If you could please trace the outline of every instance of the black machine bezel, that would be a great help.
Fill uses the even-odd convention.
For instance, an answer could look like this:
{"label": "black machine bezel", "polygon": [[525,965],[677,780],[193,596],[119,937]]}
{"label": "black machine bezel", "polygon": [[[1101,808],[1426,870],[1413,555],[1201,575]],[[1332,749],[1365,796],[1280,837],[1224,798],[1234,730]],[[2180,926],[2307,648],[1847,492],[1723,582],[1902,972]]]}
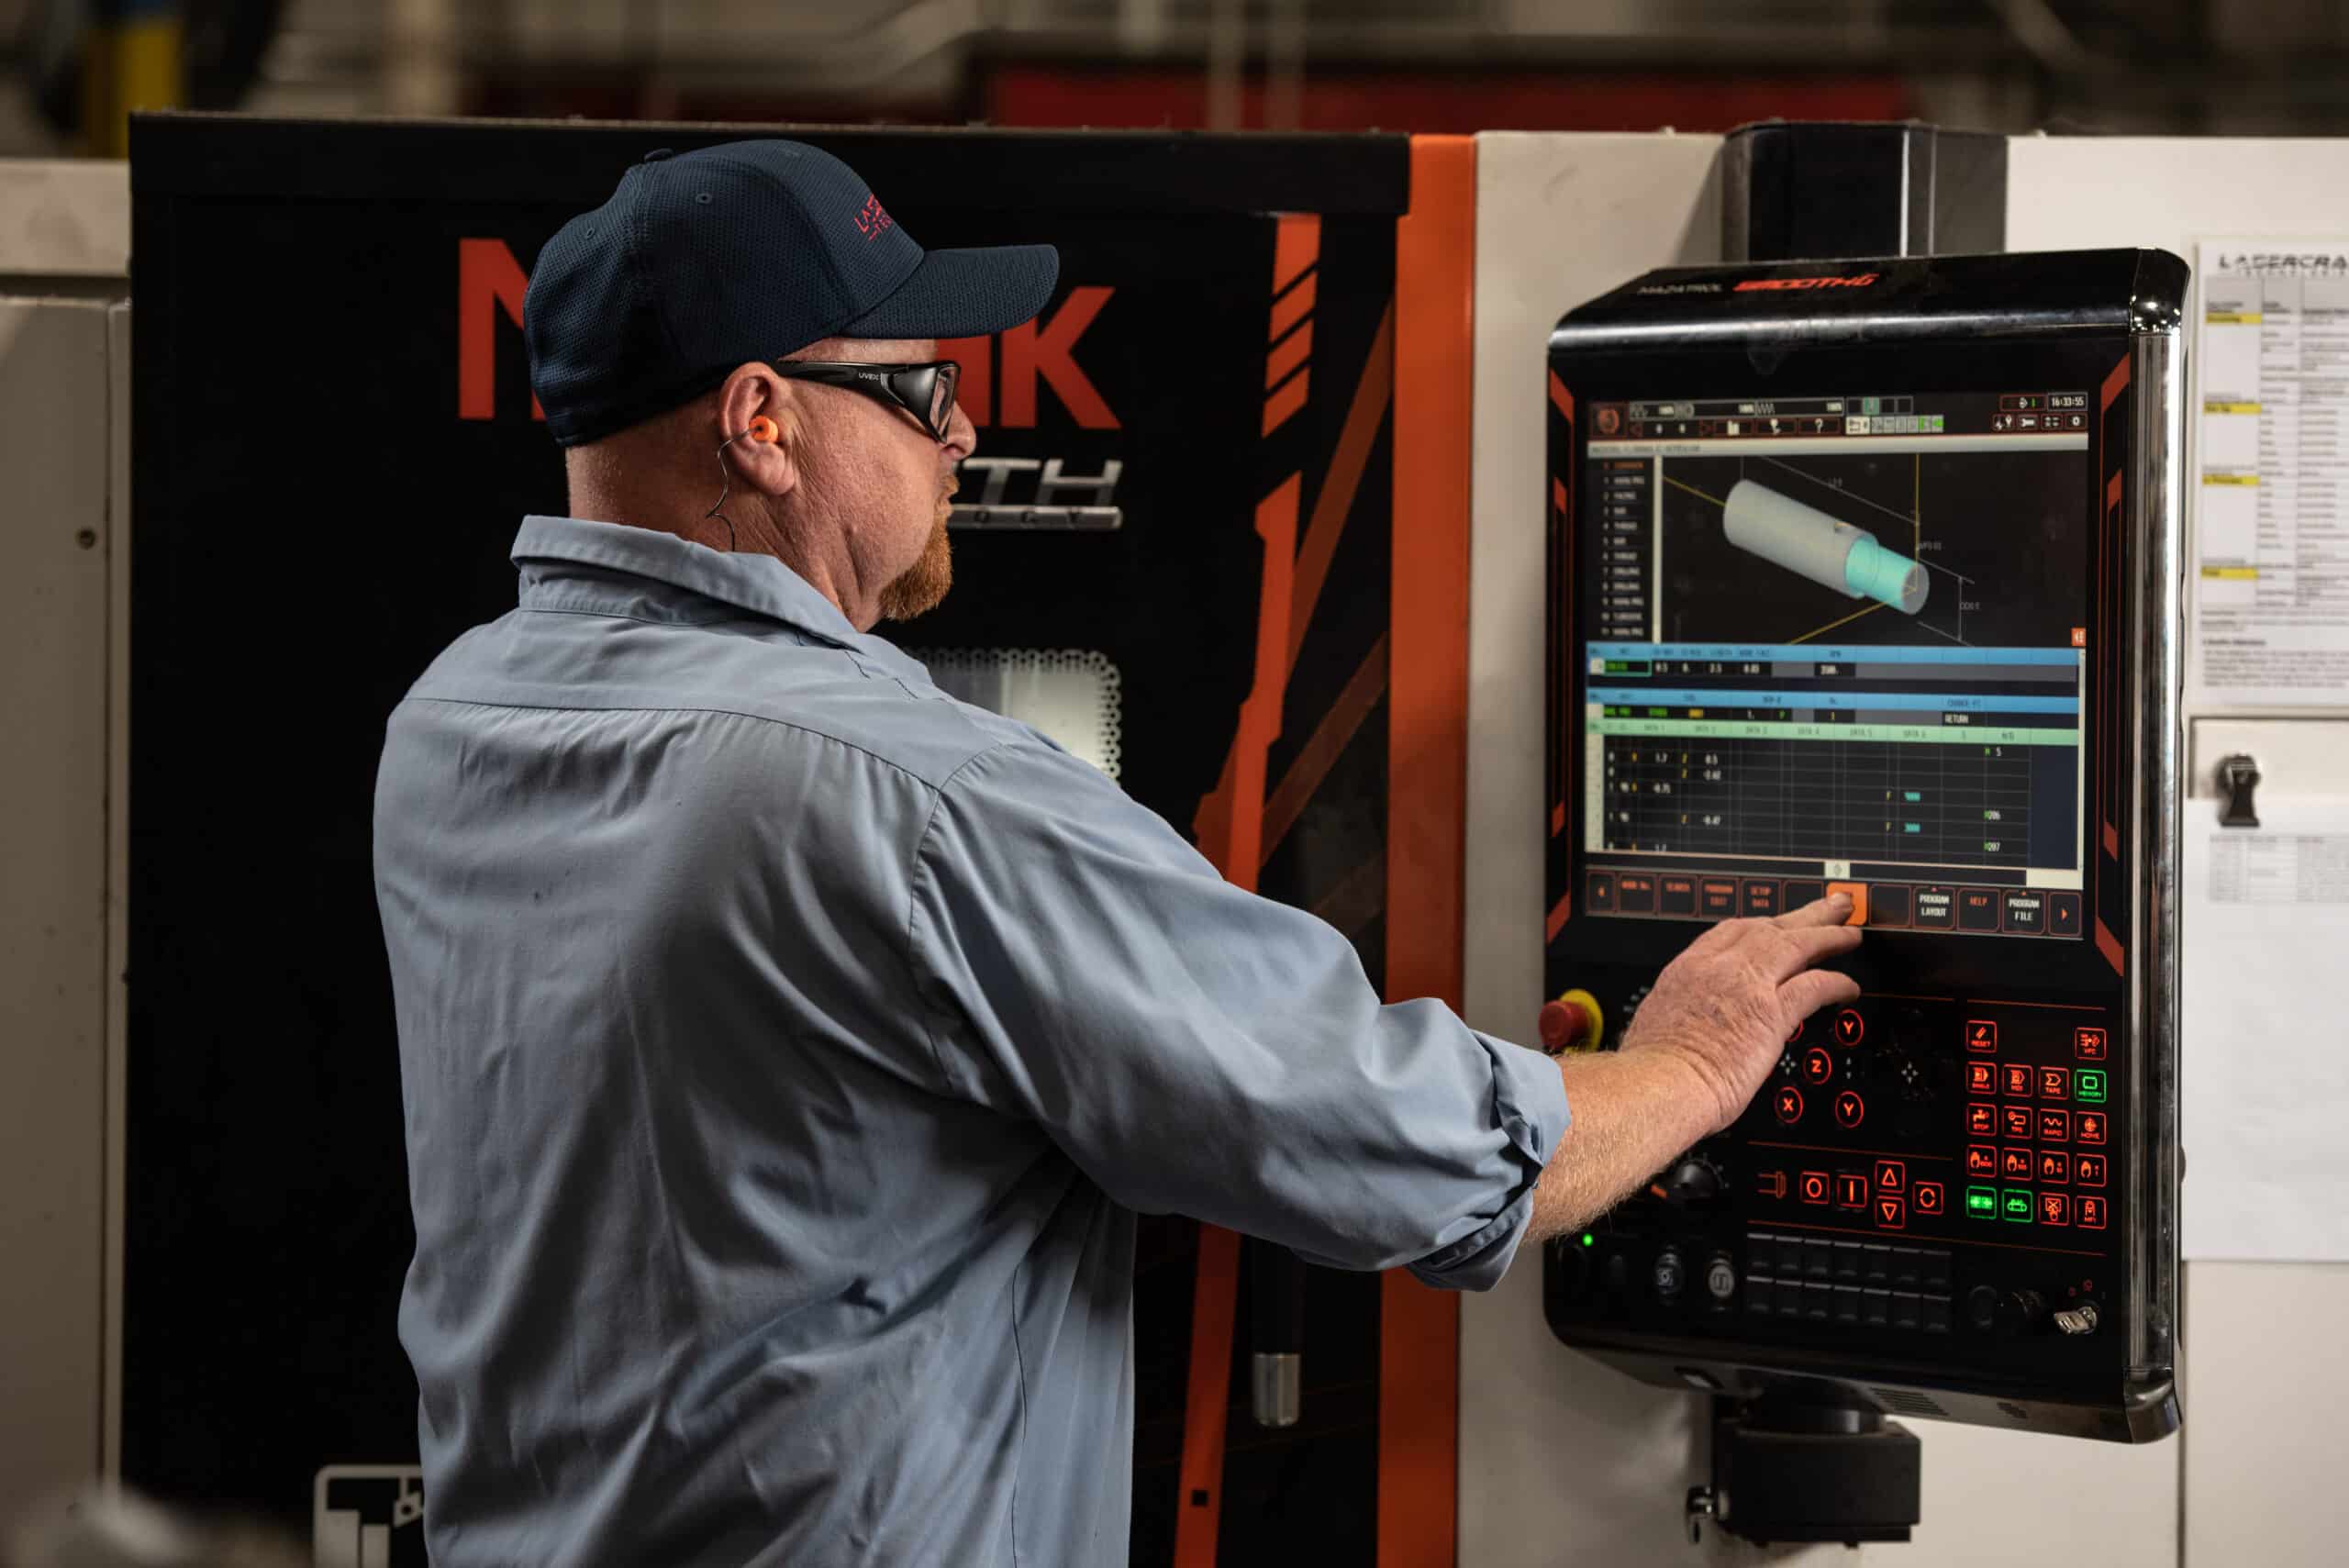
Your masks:
{"label": "black machine bezel", "polygon": [[[2160,1437],[2178,1421],[2172,1376],[2176,1316],[2175,1051],[2165,906],[2175,870],[2174,780],[2176,729],[2176,339],[2185,295],[2185,265],[2165,252],[2109,252],[1678,269],[1649,274],[1564,317],[1551,339],[1550,638],[1548,644],[1548,905],[1546,995],[1606,976],[1652,975],[1704,928],[1690,920],[1591,914],[1581,906],[1584,632],[1596,602],[1577,578],[1575,526],[1591,421],[1577,415],[1598,403],[1765,394],[1785,397],[2087,389],[2096,414],[2080,502],[2092,527],[2080,621],[2090,628],[2081,862],[2084,871],[2082,938],[2019,940],[1954,931],[1877,930],[1850,967],[1865,990],[2097,1005],[2113,1018],[2131,1101],[2128,1144],[2114,1163],[2126,1193],[2111,1250],[2128,1275],[2129,1328],[2061,1359],[2019,1351],[2011,1368],[1796,1348],[1752,1337],[1741,1318],[1720,1332],[1673,1338],[1631,1325],[1551,1319],[1560,1338],[1650,1383],[1759,1393],[1793,1380],[1839,1385],[1879,1406],[1887,1388],[1931,1392],[1915,1414],[2126,1440]],[[2166,702],[2139,703],[2145,690],[2167,691]]]}

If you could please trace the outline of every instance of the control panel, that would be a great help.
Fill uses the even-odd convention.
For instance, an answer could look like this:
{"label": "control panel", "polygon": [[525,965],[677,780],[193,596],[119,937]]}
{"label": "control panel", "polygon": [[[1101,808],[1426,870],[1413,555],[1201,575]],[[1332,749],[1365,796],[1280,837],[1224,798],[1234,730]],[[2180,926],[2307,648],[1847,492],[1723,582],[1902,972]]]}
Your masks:
{"label": "control panel", "polygon": [[[2033,1338],[2090,1339],[2111,1322],[2124,1284],[2116,1242],[2126,1188],[2114,1181],[2112,1023],[2104,1010],[1951,997],[1869,995],[1804,1020],[1765,1088],[1729,1133],[1689,1151],[1614,1216],[1557,1245],[1559,1265],[1548,1274],[1553,1316],[1734,1333],[1839,1352],[1871,1344],[1892,1361],[1928,1351],[1946,1364],[2010,1372]],[[2054,1346],[2044,1364],[2060,1374],[2073,1346]]]}
{"label": "control panel", "polygon": [[1868,935],[1850,964],[1862,997],[1802,1021],[1744,1114],[1544,1257],[1545,1312],[1560,1338],[1649,1381],[1743,1394],[1831,1385],[1859,1407],[2132,1441],[2175,1429],[2175,917],[2154,895],[2175,870],[2177,751],[2176,329],[2186,274],[2175,257],[2126,252],[1678,270],[1645,277],[1566,317],[1552,339],[1549,882],[1544,1043],[1612,1050],[1631,1034],[1656,972],[1709,922],[1773,916],[1842,890]]}

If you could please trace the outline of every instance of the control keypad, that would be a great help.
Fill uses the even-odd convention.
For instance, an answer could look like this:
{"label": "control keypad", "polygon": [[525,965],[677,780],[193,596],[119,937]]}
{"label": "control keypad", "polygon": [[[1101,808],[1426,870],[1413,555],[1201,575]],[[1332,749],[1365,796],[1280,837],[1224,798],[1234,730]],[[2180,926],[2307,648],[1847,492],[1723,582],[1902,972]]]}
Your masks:
{"label": "control keypad", "polygon": [[1763,1093],[1747,1134],[1755,1140],[1757,1218],[1797,1218],[1787,1210],[1810,1208],[1806,1222],[1888,1233],[1943,1230],[1980,1235],[1975,1226],[2075,1227],[2076,1203],[2042,1204],[2041,1190],[2105,1184],[2105,1164],[2075,1165],[2074,1155],[2109,1146],[2112,1066],[2109,1029],[2052,1008],[2043,1018],[2010,1004],[1954,1001],[1929,1007],[1920,999],[1864,996],[1856,1003],[1826,1010],[1798,1026],[1787,1059],[1789,1070]]}
{"label": "control keypad", "polygon": [[[2096,1014],[1970,999],[1867,995],[1810,1017],[1791,1031],[1780,1064],[1734,1128],[1698,1151],[1721,1172],[1720,1196],[1709,1209],[1663,1196],[1638,1199],[1576,1271],[1576,1310],[1638,1323],[1670,1318],[1677,1333],[1883,1347],[1940,1334],[1964,1357],[2012,1356],[2003,1318],[1995,1334],[1955,1300],[1975,1292],[2041,1292],[2053,1301],[2108,1291],[2118,1194],[2109,1159],[2123,1140],[2110,1122],[2122,1100],[2127,1056]],[[1629,1290],[1609,1284],[1616,1254],[1629,1262]],[[1667,1251],[1675,1266],[1653,1274]]]}

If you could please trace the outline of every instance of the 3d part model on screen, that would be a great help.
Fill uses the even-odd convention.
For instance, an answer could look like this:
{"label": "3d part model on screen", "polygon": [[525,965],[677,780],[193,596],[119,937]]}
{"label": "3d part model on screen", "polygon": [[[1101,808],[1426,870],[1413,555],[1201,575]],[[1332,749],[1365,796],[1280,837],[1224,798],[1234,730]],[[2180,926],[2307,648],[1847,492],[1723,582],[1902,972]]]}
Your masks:
{"label": "3d part model on screen", "polygon": [[1731,544],[1854,598],[1866,596],[1913,616],[1927,603],[1928,579],[1922,564],[1883,547],[1874,535],[1751,480],[1741,480],[1730,492],[1724,506],[1724,532]]}

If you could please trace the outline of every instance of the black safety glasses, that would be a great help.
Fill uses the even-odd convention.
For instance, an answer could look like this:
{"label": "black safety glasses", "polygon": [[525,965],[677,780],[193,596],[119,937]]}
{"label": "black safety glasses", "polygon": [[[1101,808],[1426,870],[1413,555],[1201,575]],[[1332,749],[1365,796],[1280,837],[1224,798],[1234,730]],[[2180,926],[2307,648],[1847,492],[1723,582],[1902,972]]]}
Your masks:
{"label": "black safety glasses", "polygon": [[935,440],[947,440],[959,377],[959,364],[952,361],[908,364],[784,361],[770,365],[783,378],[841,386],[896,407],[912,416]]}

